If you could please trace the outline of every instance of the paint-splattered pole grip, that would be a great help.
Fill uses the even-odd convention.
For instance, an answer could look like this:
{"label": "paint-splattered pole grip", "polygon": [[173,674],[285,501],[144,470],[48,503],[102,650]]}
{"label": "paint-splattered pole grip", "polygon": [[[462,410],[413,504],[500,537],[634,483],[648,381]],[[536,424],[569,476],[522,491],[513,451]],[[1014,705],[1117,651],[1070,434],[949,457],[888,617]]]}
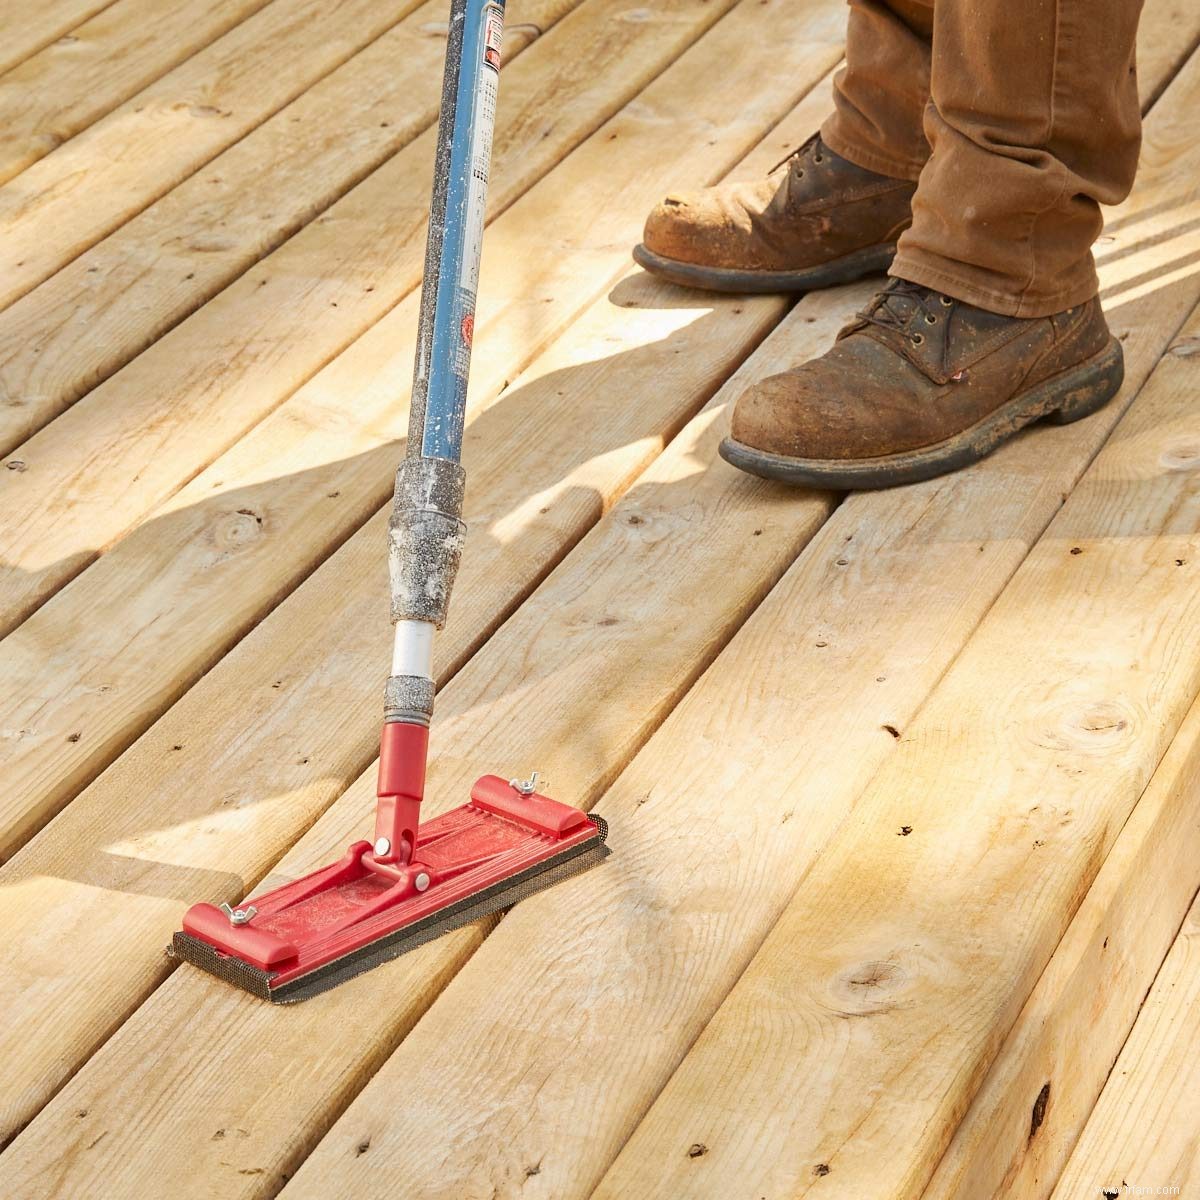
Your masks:
{"label": "paint-splattered pole grip", "polygon": [[459,463],[465,415],[466,395],[501,49],[504,4],[495,0],[453,0],[441,107],[406,460],[398,471],[389,539],[393,621],[424,621],[442,628],[465,532],[461,517],[465,475]]}

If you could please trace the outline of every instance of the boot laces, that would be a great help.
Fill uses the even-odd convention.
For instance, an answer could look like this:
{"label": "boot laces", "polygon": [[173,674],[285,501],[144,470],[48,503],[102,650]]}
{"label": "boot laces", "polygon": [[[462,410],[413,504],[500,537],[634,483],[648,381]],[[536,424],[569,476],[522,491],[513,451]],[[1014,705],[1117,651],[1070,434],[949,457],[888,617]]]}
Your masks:
{"label": "boot laces", "polygon": [[921,345],[925,339],[924,334],[911,328],[915,317],[923,316],[925,325],[936,326],[954,305],[953,299],[906,280],[893,279],[873,300],[868,308],[858,313],[857,318],[866,323],[903,334],[914,345]]}
{"label": "boot laces", "polygon": [[[806,161],[810,160],[814,163],[821,163],[824,157],[823,148],[819,132],[814,134],[798,147],[790,152],[770,169],[768,174],[772,174],[786,164],[794,160]],[[798,174],[803,175],[804,167],[798,167]]]}

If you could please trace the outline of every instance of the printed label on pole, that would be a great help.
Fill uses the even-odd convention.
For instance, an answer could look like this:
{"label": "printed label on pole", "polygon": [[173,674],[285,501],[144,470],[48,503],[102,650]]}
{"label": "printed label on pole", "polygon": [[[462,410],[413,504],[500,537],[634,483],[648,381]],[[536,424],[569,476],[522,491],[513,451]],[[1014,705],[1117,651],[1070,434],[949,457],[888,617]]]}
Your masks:
{"label": "printed label on pole", "polygon": [[489,5],[485,10],[484,18],[485,22],[484,43],[484,63],[498,72],[500,68],[503,30],[503,10],[497,5]]}
{"label": "printed label on pole", "polygon": [[468,187],[464,213],[464,241],[458,285],[461,309],[460,326],[461,342],[455,361],[455,372],[465,379],[469,365],[474,305],[478,284],[490,159],[494,128],[503,25],[503,7],[489,3],[482,12],[482,57],[483,65],[474,101]]}

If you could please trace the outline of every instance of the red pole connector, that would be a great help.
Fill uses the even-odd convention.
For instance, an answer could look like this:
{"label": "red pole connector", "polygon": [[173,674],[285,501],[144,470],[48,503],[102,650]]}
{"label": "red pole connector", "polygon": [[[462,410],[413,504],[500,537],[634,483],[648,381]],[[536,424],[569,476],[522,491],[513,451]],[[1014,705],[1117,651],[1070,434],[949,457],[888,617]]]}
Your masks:
{"label": "red pole connector", "polygon": [[374,856],[380,862],[406,864],[411,861],[415,845],[425,781],[429,731],[426,725],[401,721],[385,723],[382,728],[378,780]]}

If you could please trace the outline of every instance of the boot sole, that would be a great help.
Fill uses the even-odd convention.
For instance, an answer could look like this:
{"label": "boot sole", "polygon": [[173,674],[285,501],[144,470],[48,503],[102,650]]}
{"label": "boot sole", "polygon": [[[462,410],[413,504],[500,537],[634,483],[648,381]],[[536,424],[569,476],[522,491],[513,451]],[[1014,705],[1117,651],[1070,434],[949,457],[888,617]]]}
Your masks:
{"label": "boot sole", "polygon": [[1064,426],[1099,411],[1120,389],[1124,376],[1123,350],[1117,338],[1113,338],[1098,355],[1016,396],[976,425],[939,443],[916,450],[860,461],[803,459],[763,452],[726,436],[719,447],[720,456],[735,467],[754,475],[792,485],[845,491],[879,489],[923,481],[978,462],[1026,426],[1040,420]]}
{"label": "boot sole", "polygon": [[897,245],[893,243],[869,247],[814,267],[791,271],[745,270],[703,266],[663,257],[638,244],[632,252],[633,260],[646,270],[675,284],[711,291],[739,294],[806,292],[855,281],[867,275],[886,272],[895,255]]}

